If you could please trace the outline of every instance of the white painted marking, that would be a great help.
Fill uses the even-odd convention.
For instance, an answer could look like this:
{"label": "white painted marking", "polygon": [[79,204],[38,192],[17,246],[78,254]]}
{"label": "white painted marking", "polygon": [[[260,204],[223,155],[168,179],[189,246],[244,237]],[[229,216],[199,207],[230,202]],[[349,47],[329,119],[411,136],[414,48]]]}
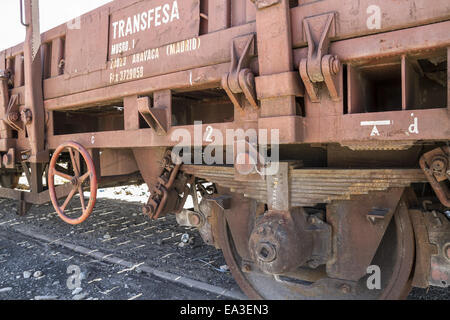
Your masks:
{"label": "white painted marking", "polygon": [[409,129],[409,133],[414,134],[419,134],[418,119],[419,118],[415,117],[414,116],[414,112],[413,114],[412,112],[411,117],[414,117],[413,123],[409,126],[408,131]]}
{"label": "white painted marking", "polygon": [[378,130],[377,126],[374,126],[372,132],[371,131],[371,136],[380,136],[380,134]]}
{"label": "white painted marking", "polygon": [[205,141],[211,143],[213,142],[212,137],[212,133],[213,135],[214,130],[212,126],[208,126],[206,129],[206,136]]}
{"label": "white painted marking", "polygon": [[393,123],[389,120],[384,120],[380,121],[363,121],[361,122],[361,126],[377,126],[390,125]]}
{"label": "white painted marking", "polygon": [[369,30],[377,30],[381,29],[382,19],[382,14],[381,9],[379,6],[375,5],[371,5],[367,8],[366,12],[370,15],[368,18],[366,23]]}

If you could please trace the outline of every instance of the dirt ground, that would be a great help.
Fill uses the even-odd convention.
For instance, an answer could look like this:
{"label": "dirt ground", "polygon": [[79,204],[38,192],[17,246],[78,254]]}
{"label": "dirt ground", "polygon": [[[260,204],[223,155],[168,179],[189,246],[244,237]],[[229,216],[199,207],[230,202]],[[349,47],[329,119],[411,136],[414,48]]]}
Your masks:
{"label": "dirt ground", "polygon": [[[204,245],[198,233],[194,230],[177,226],[174,217],[169,217],[153,222],[141,214],[140,204],[114,200],[99,200],[91,217],[83,224],[75,227],[66,224],[59,219],[51,205],[33,207],[26,217],[15,216],[15,205],[14,201],[0,199],[0,206],[0,298],[31,299],[35,296],[56,295],[61,299],[70,298],[71,291],[65,295],[57,290],[58,286],[67,291],[66,281],[70,275],[66,269],[71,265],[80,266],[82,273],[86,275],[85,284],[101,277],[102,281],[93,281],[91,287],[98,287],[96,299],[124,299],[129,291],[133,297],[133,292],[124,286],[138,285],[141,275],[134,270],[117,274],[125,268],[111,265],[73,252],[62,247],[56,243],[44,243],[23,235],[35,233],[48,236],[54,239],[81,246],[132,262],[136,265],[143,265],[228,289],[240,291],[228,271],[223,269],[225,265],[221,252],[212,247]],[[163,299],[217,299],[222,297],[198,292],[174,294],[178,290],[170,290],[171,285],[162,284],[157,290],[162,292],[152,296],[153,289],[142,286],[140,298]],[[40,271],[44,273],[44,278],[40,279],[44,293],[35,292],[40,285],[22,278],[25,271],[33,272]],[[101,283],[106,283],[109,290],[116,287],[117,294],[101,295]],[[192,241],[180,248],[182,234],[188,234]],[[5,294],[1,292],[3,288],[17,288]],[[153,286],[154,279],[147,279],[148,286]],[[122,278],[129,275],[131,284],[127,285],[128,281]],[[54,287],[51,286],[59,280],[59,285]],[[134,283],[132,277],[136,277]]]}
{"label": "dirt ground", "polygon": [[[58,218],[51,204],[39,207],[33,207],[26,217],[15,216],[15,201],[0,199],[0,299],[18,299],[22,300],[37,299],[91,299],[108,300],[147,299],[182,300],[228,299],[229,297],[202,290],[198,290],[140,272],[140,267],[145,266],[194,280],[224,289],[242,296],[241,292],[227,268],[221,252],[212,247],[205,245],[196,230],[177,226],[175,219],[172,215],[153,222],[141,214],[141,204],[109,199],[98,199],[96,207],[91,217],[83,225],[71,226],[66,224]],[[127,268],[68,249],[60,245],[60,241],[107,255],[118,257],[122,260],[132,262],[135,268]],[[428,290],[414,289],[408,299],[450,299],[450,290],[433,288]],[[38,234],[55,240],[44,242],[28,235]],[[184,234],[188,234],[191,241],[186,245],[180,240]],[[76,290],[76,279],[80,280],[82,291]],[[72,209],[77,210],[76,201]]]}

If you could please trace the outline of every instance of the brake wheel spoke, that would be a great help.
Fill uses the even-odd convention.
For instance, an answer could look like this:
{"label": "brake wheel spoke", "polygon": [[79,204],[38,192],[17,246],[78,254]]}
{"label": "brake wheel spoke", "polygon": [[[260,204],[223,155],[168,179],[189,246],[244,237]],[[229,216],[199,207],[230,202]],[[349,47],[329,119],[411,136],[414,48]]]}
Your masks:
{"label": "brake wheel spoke", "polygon": [[89,171],[87,172],[80,177],[79,180],[81,184],[85,182],[88,177],[89,179],[91,172]]}
{"label": "brake wheel spoke", "polygon": [[76,188],[73,188],[67,197],[65,201],[61,207],[60,207],[63,212],[64,212],[64,211],[71,200],[75,194],[76,194],[77,190]]}
{"label": "brake wheel spoke", "polygon": [[69,148],[69,152],[72,163],[73,168],[76,176],[78,176],[80,175],[80,171],[79,164],[76,160],[74,153],[72,148]]}
{"label": "brake wheel spoke", "polygon": [[71,180],[75,177],[69,175],[56,170],[53,170],[54,174],[65,179],[69,181],[73,181]]}
{"label": "brake wheel spoke", "polygon": [[80,200],[82,207],[83,212],[87,211],[86,210],[84,195],[82,185],[80,184],[78,188],[80,199]]}

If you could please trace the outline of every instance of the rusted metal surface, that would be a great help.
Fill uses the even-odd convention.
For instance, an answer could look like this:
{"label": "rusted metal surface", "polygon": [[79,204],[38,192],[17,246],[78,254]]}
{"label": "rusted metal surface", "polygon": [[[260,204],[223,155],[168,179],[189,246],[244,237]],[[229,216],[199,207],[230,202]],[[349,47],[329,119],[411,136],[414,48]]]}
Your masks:
{"label": "rusted metal surface", "polygon": [[151,106],[150,101],[148,97],[140,98],[138,101],[138,108],[139,112],[145,120],[150,127],[153,128],[156,133],[160,135],[167,135],[168,132],[171,126],[172,104],[172,95],[169,89],[161,92],[154,92],[154,107]]}
{"label": "rusted metal surface", "polygon": [[[327,208],[328,220],[332,227],[335,246],[333,252],[334,257],[327,262],[327,274],[335,278],[351,280],[357,280],[364,276],[367,272],[367,268],[371,263],[378,247],[394,214],[397,210],[401,210],[400,206],[407,206],[403,203],[399,203],[401,197],[404,189],[400,188],[394,188],[389,193],[383,192],[373,193],[369,196],[358,196],[352,201],[337,202],[331,205]],[[377,209],[383,213],[378,219],[371,219],[371,213],[377,210]],[[348,261],[352,261],[351,266]]]}
{"label": "rusted metal surface", "polygon": [[331,227],[317,217],[313,216],[309,216],[301,209],[295,209],[289,212],[275,211],[269,211],[257,220],[249,240],[249,245],[253,260],[260,270],[266,273],[278,275],[289,272],[293,272],[299,267],[307,264],[314,267],[324,264],[330,258],[331,246]]}
{"label": "rusted metal surface", "polygon": [[25,19],[27,26],[26,38],[24,47],[25,87],[25,109],[21,111],[22,120],[26,127],[28,138],[30,151],[27,155],[27,160],[32,163],[39,163],[48,162],[49,158],[48,151],[45,151],[45,113],[43,101],[42,78],[41,47],[41,40],[39,24],[39,0],[26,0],[25,3],[26,10]]}
{"label": "rusted metal surface", "polygon": [[[406,187],[412,200],[431,185],[441,203],[448,207],[448,143],[450,139],[450,70],[450,4],[444,0],[369,1],[209,0],[116,0],[81,16],[76,23],[65,24],[41,34],[39,30],[38,0],[24,0],[22,23],[28,32],[24,43],[0,52],[0,163],[1,184],[0,195],[18,200],[20,214],[24,214],[31,203],[38,204],[51,200],[59,211],[58,198],[74,195],[74,189],[53,185],[55,170],[66,176],[55,160],[65,145],[80,150],[91,173],[96,172],[90,183],[108,186],[144,180],[152,193],[144,212],[154,218],[176,211],[182,223],[199,228],[205,241],[223,249],[240,284],[251,297],[287,296],[356,298],[364,268],[387,243],[401,251],[384,262],[391,276],[379,298],[399,298],[407,288],[414,244],[406,200],[399,200]],[[418,216],[413,214],[417,251],[414,285],[425,286],[429,269],[436,273],[434,284],[446,274],[443,261],[448,258],[448,234],[421,228]],[[226,137],[229,130],[255,130],[258,140],[235,136],[232,141],[213,141],[217,146],[234,148],[223,152],[233,163],[206,166],[204,159],[195,165],[172,163],[168,151],[175,146],[204,153],[218,134]],[[277,132],[266,141],[279,147],[279,172],[266,176],[258,174],[269,162],[262,156],[264,132]],[[273,273],[286,273],[294,279],[301,264],[303,276],[316,281],[311,287],[298,286],[279,276],[273,283]],[[292,218],[304,207],[320,207],[328,210],[308,214],[316,223]],[[329,261],[327,226],[334,228],[333,261]],[[14,189],[22,172],[28,180],[29,192]],[[194,211],[182,211],[188,195],[194,195]],[[255,262],[262,250],[277,263]],[[422,243],[430,238],[440,249],[437,255]],[[78,170],[79,160],[65,156],[62,161]],[[277,228],[266,234],[258,233],[258,224]],[[325,278],[317,266],[327,263],[330,276]],[[256,151],[257,164],[249,165],[251,149]],[[181,141],[174,138],[181,130],[191,138]],[[244,153],[236,152],[239,141],[247,144]],[[302,250],[300,233],[310,240]],[[275,217],[282,217],[286,223],[277,225]],[[84,219],[90,210],[82,204]],[[199,204],[197,191],[206,199]],[[272,274],[269,278],[261,276],[262,271]],[[292,163],[302,163],[301,169]]]}
{"label": "rusted metal surface", "polygon": [[[331,40],[339,40],[351,38],[363,35],[385,32],[447,20],[450,14],[450,6],[448,2],[444,0],[434,2],[432,6],[427,0],[403,0],[393,3],[380,0],[376,1],[367,0],[357,1],[348,0],[339,2],[331,0],[323,1],[306,1],[302,5],[291,10],[291,17],[293,25],[293,29],[299,31],[293,34],[293,43],[295,47],[306,46],[306,40],[302,31],[303,26],[302,22],[305,18],[327,12],[337,12],[339,18],[337,22],[337,31],[336,36]],[[383,18],[378,26],[372,18],[381,14]]]}
{"label": "rusted metal surface", "polygon": [[443,213],[435,211],[415,210],[411,212],[413,219],[419,220],[414,225],[415,230],[419,228],[424,229],[419,233],[419,237],[416,245],[418,250],[416,260],[419,260],[415,267],[420,269],[416,271],[413,284],[416,286],[426,288],[430,286],[436,286],[445,288],[450,285],[450,261],[449,257],[450,237],[450,223]]}
{"label": "rusted metal surface", "polygon": [[334,101],[340,99],[337,87],[338,83],[336,77],[341,69],[341,64],[337,56],[328,55],[330,40],[336,33],[335,18],[335,13],[329,13],[324,15],[308,18],[304,20],[304,30],[308,44],[308,58],[300,60],[300,73],[311,101],[315,103],[320,102],[317,84],[325,82],[331,97]]}
{"label": "rusted metal surface", "polygon": [[[270,274],[264,274],[252,260],[244,257],[236,249],[243,235],[233,232],[233,224],[228,222],[230,214],[226,212],[219,221],[219,226],[221,246],[228,264],[236,280],[245,293],[252,299],[370,299],[378,298],[383,299],[402,299],[409,286],[408,281],[412,266],[414,254],[414,249],[412,228],[406,207],[397,211],[389,229],[389,236],[383,240],[380,254],[384,259],[375,258],[372,263],[379,264],[384,272],[382,290],[367,290],[365,278],[357,282],[329,277],[323,271],[300,268],[293,272],[276,275]],[[354,262],[351,258],[346,264],[353,264]],[[246,211],[239,212],[245,216]],[[233,210],[241,210],[237,206]],[[240,198],[236,193],[233,197]],[[256,215],[253,209],[251,215]],[[402,252],[401,256],[396,254]]]}
{"label": "rusted metal surface", "polygon": [[445,288],[450,286],[450,262],[449,258],[450,236],[450,221],[440,213],[436,212],[432,212],[425,214],[426,224],[429,236],[429,242],[434,245],[437,250],[431,257],[430,266],[430,272],[429,285],[443,287]]}
{"label": "rusted metal surface", "polygon": [[[289,187],[290,199],[289,203],[291,207],[302,206],[313,206],[319,203],[328,203],[338,200],[349,200],[353,196],[367,194],[372,191],[381,191],[393,188],[406,187],[413,183],[426,182],[424,174],[418,169],[390,169],[368,170],[360,169],[356,170],[334,169],[296,169],[289,172]],[[251,198],[267,204],[267,184],[263,179],[259,182],[253,181],[244,182],[234,180],[234,171],[232,168],[212,166],[185,166],[181,169],[186,173],[201,177],[209,181],[214,182],[224,187],[230,188],[234,192],[240,193],[247,197]]]}
{"label": "rusted metal surface", "polygon": [[243,109],[243,105],[241,103],[239,94],[243,94],[246,100],[251,104],[253,108],[258,109],[259,107],[256,97],[255,78],[253,73],[249,68],[250,60],[255,54],[256,50],[255,45],[255,34],[250,35],[234,39],[233,39],[232,44],[231,63],[230,72],[224,75],[222,79],[222,86],[233,103],[237,107]]}
{"label": "rusted metal surface", "polygon": [[177,208],[176,202],[178,195],[178,193],[173,194],[172,188],[182,163],[172,163],[172,152],[167,152],[162,160],[161,166],[163,171],[158,178],[158,182],[151,190],[151,195],[146,206],[144,208],[144,214],[148,215],[152,219],[158,219],[160,216],[168,213],[166,206],[171,202],[170,208]]}

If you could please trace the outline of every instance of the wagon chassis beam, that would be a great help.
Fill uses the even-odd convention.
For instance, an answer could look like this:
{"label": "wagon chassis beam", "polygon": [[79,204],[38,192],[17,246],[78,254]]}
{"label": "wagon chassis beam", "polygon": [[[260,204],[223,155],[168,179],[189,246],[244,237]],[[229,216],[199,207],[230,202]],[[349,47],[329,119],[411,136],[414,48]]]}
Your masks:
{"label": "wagon chassis beam", "polygon": [[[444,120],[449,117],[445,109],[431,109],[427,110],[415,110],[414,114],[422,123],[433,123],[432,127],[421,125],[420,133],[407,136],[401,134],[410,126],[410,110],[403,111],[381,112],[374,115],[358,114],[334,114],[327,125],[331,126],[330,131],[339,133],[331,138],[325,137],[318,138],[310,125],[306,126],[306,122],[316,123],[320,119],[292,115],[288,116],[276,116],[259,119],[259,127],[263,129],[270,129],[276,127],[280,130],[281,144],[365,141],[378,143],[360,123],[367,120],[391,120],[393,136],[389,134],[382,137],[383,141],[394,141],[445,140],[446,124]],[[119,92],[124,91],[134,94],[141,94],[148,90],[185,89],[193,85],[189,82],[190,74],[192,79],[201,79],[193,86],[212,87],[219,85],[224,71],[230,68],[230,63],[223,63],[213,67],[202,67],[137,81],[133,83],[124,83],[101,89],[97,89],[53,99],[48,99],[45,103],[47,111],[58,111],[70,107],[75,108],[86,103],[96,103],[103,99],[120,99]],[[385,52],[379,46],[381,35],[375,35],[333,42],[330,46],[330,52],[339,56],[344,63],[373,58],[374,55],[399,55],[423,50],[427,48],[419,38],[406,36],[405,30],[391,32],[383,35],[383,41],[394,41],[399,45]],[[63,142],[71,140],[79,141],[84,145],[94,147],[119,148],[126,143],[130,147],[145,147],[168,146],[174,145],[169,139],[171,130],[164,136],[157,136],[151,128],[133,131],[100,132],[58,136],[48,134],[47,141],[47,148],[51,150]],[[432,50],[450,46],[450,40],[448,36],[439,31],[448,27],[449,22],[443,22],[414,28],[414,34],[420,34],[430,40]],[[11,146],[17,145],[17,149],[26,149],[27,141],[20,139],[0,139],[0,150],[6,153]],[[294,60],[297,68],[301,60],[308,57],[308,48],[294,49]],[[219,123],[212,126],[216,129],[221,130],[234,127],[234,123]],[[374,47],[366,48],[361,44],[370,41]],[[359,130],[351,132],[345,128],[354,128]],[[13,89],[13,93],[19,93],[22,89]],[[191,132],[192,126],[182,126],[186,128]],[[438,118],[439,122],[435,123],[434,119]],[[91,140],[96,142],[91,146]],[[257,95],[264,95],[261,91]]]}

